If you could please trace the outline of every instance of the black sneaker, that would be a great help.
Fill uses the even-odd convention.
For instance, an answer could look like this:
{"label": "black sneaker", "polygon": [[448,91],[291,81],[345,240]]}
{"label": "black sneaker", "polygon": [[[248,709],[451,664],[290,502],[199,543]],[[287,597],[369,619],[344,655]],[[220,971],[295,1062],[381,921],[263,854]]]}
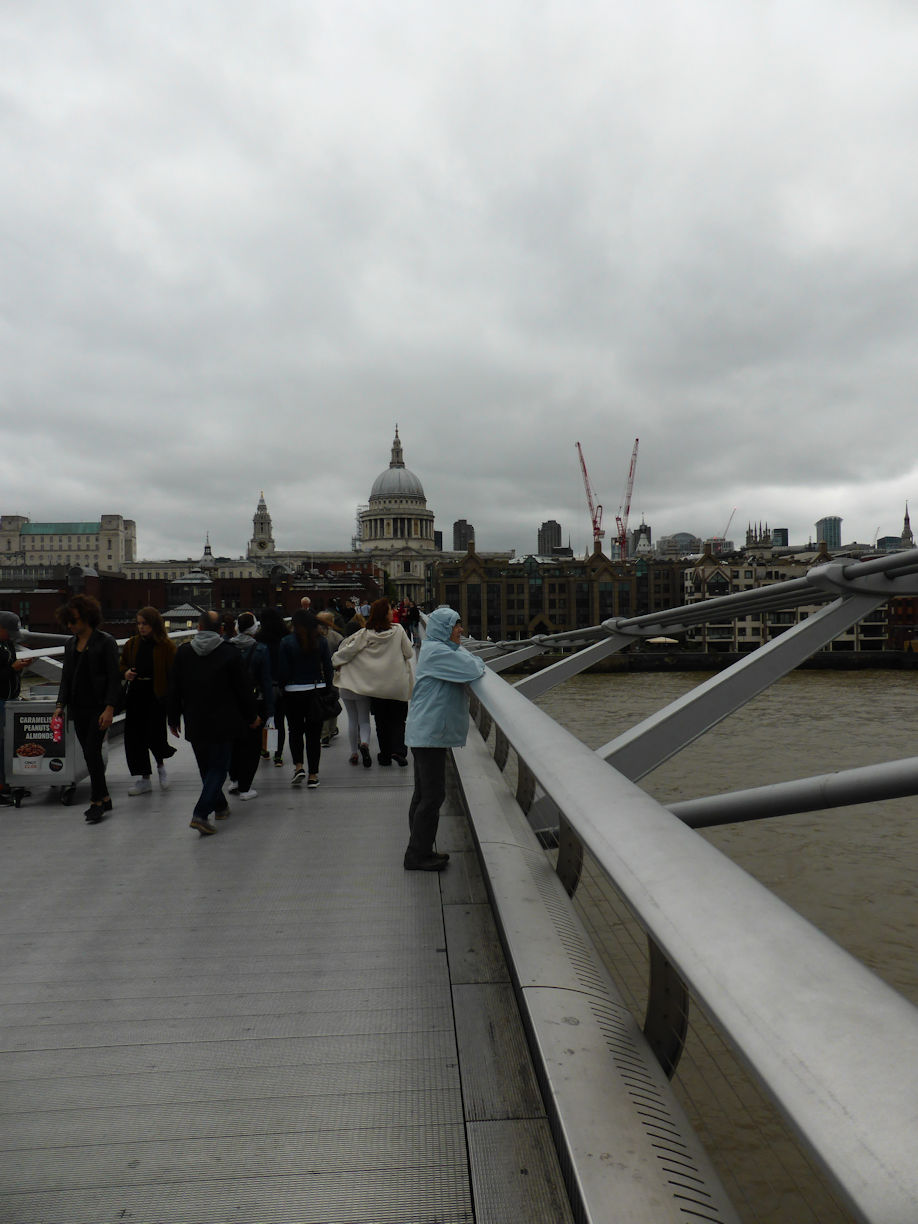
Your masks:
{"label": "black sneaker", "polygon": [[404,859],[403,864],[405,870],[434,871],[441,871],[447,866],[449,855],[431,853],[430,855],[417,857],[406,855]]}
{"label": "black sneaker", "polygon": [[300,768],[295,771],[292,781],[292,785],[299,785],[303,783],[307,777],[304,769]]}
{"label": "black sneaker", "polygon": [[102,822],[105,818],[105,808],[102,803],[91,803],[90,806],[84,813],[86,823],[95,824]]}
{"label": "black sneaker", "polygon": [[217,831],[214,825],[210,824],[206,818],[192,818],[190,825],[191,828],[198,830],[201,836],[205,836],[217,833]]}

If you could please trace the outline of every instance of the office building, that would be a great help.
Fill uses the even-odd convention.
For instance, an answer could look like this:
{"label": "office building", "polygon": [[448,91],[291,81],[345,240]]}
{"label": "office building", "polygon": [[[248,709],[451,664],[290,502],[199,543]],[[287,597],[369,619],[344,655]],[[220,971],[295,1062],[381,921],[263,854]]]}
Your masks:
{"label": "office building", "polygon": [[841,529],[842,519],[837,516],[828,516],[816,521],[816,541],[825,543],[827,550],[839,550],[841,546]]}
{"label": "office building", "polygon": [[554,520],[549,520],[542,523],[537,535],[537,554],[541,556],[551,556],[555,549],[562,547],[562,531],[560,523]]}
{"label": "office building", "polygon": [[462,519],[454,522],[453,527],[453,550],[458,552],[467,551],[469,544],[474,542],[475,532],[473,525]]}

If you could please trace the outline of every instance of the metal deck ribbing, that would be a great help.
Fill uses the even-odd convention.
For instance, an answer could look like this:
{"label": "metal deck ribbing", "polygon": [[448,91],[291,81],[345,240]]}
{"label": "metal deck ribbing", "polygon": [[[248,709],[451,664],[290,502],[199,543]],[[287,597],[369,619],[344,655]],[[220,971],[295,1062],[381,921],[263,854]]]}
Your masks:
{"label": "metal deck ribbing", "polygon": [[0,1222],[82,1224],[121,1221],[206,1224],[226,1221],[329,1222],[562,1222],[570,1219],[546,1120],[471,840],[459,813],[444,817],[439,845],[453,854],[443,877],[402,870],[411,769],[352,768],[342,736],[323,756],[319,790],[291,789],[290,771],[261,763],[253,802],[238,801],[215,837],[201,838],[187,826],[199,783],[187,744],[170,764],[171,789],[129,799],[121,745],[113,745],[109,777],[116,810],[97,828],[83,823],[83,801],[65,808],[39,789],[19,808],[0,811]]}

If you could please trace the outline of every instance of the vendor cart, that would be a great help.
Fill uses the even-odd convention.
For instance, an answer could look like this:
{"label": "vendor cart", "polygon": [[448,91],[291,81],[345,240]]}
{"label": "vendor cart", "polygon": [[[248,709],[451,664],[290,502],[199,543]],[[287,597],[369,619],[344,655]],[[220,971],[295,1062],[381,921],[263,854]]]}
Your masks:
{"label": "vendor cart", "polygon": [[[60,802],[68,806],[72,802],[77,784],[88,776],[88,769],[72,723],[65,715],[60,727],[51,727],[56,702],[54,696],[31,696],[27,699],[6,701],[5,726],[6,778],[16,806],[29,791],[25,790],[44,783],[55,789]],[[107,743],[103,747],[103,755],[107,760]]]}

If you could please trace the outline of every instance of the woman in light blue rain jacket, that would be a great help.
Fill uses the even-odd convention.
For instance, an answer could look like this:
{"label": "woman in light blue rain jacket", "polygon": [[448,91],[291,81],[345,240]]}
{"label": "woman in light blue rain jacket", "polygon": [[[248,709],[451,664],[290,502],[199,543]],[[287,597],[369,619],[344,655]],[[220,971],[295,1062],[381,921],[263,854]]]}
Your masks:
{"label": "woman in light blue rain jacket", "polygon": [[446,754],[449,748],[462,746],[466,742],[469,720],[466,685],[484,675],[485,667],[481,660],[460,648],[461,626],[458,613],[443,606],[430,614],[427,620],[425,639],[421,647],[405,732],[405,742],[413,750],[415,785],[409,810],[410,839],[403,863],[407,870],[443,870],[449,855],[435,853],[434,848],[441,806],[445,797]]}

